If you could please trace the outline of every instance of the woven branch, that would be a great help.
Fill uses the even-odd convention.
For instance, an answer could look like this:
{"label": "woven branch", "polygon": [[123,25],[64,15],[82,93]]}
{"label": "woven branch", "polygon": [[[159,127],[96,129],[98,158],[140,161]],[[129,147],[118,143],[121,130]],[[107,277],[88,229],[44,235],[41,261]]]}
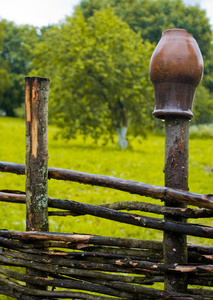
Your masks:
{"label": "woven branch", "polygon": [[[169,215],[187,218],[204,218],[213,217],[213,211],[208,209],[199,209],[183,208],[167,207],[159,205],[152,204],[135,201],[127,201],[123,202],[118,202],[100,205],[97,207],[102,207],[109,208],[115,210],[125,210],[129,211],[134,210],[149,212],[157,214]],[[26,198],[24,194],[17,194],[15,190],[13,194],[11,190],[10,193],[5,191],[0,193],[0,201],[25,204]],[[59,211],[61,212],[53,211],[49,211],[49,216],[66,216],[70,215],[75,216],[84,215],[82,214],[77,214],[69,210],[67,211]],[[51,202],[51,198],[49,198],[48,205],[50,207],[55,208],[54,204]]]}
{"label": "woven branch", "polygon": [[[163,201],[168,200],[176,202],[180,202],[200,207],[201,208],[213,209],[213,195],[205,195],[169,188],[151,185],[128,180],[121,179],[110,176],[98,175],[57,168],[48,168],[48,178],[51,178],[59,180],[64,180],[77,182],[85,184],[100,186],[119,190],[143,196],[150,197],[163,200]],[[25,165],[5,162],[0,162],[0,171],[5,172],[14,173],[20,175],[25,175]]]}
{"label": "woven branch", "polygon": [[[121,212],[112,209],[94,205],[77,202],[73,201],[56,199],[52,198],[49,198],[50,205],[56,208],[63,209],[68,209],[75,213],[80,214],[89,214],[94,216],[112,220],[124,223],[142,227],[149,228],[166,231],[171,231],[184,234],[208,238],[213,238],[213,228],[205,226],[198,225],[192,224],[187,224],[169,221],[162,219],[152,218],[148,217],[144,217],[140,215]],[[21,195],[22,198],[25,195]]]}
{"label": "woven branch", "polygon": [[[167,272],[190,273],[196,274],[201,273],[210,273],[212,276],[213,270],[213,265],[209,265],[197,264],[196,265],[190,264],[181,265],[171,264],[154,263],[148,261],[136,260],[128,258],[122,259],[114,259],[102,257],[100,259],[99,257],[89,258],[89,260],[81,258],[81,260],[73,260],[73,256],[69,254],[69,252],[64,253],[58,252],[49,252],[49,255],[44,255],[40,257],[40,255],[24,255],[16,254],[13,252],[6,252],[2,251],[0,257],[0,262],[4,264],[17,265],[17,266],[30,267],[53,273],[60,273],[64,275],[69,275],[70,270],[66,269],[72,267],[79,267],[84,269],[88,269],[88,267],[94,270],[97,270],[103,267],[109,271],[114,271],[114,266],[120,267],[124,269],[131,269],[131,271],[141,271],[146,273],[150,271],[159,272]],[[59,265],[68,267],[64,270],[58,267]],[[43,266],[43,264],[50,264],[51,262],[51,266]],[[11,258],[4,255],[9,255],[13,257]],[[65,258],[59,258],[60,256]]]}
{"label": "woven branch", "polygon": [[[98,290],[99,293],[109,293],[108,295],[116,294],[119,299],[135,299],[139,297],[141,299],[182,299],[191,300],[195,299],[200,300],[209,299],[198,295],[197,296],[194,292],[193,297],[189,294],[176,293],[170,292],[171,293],[158,290],[137,285],[131,285],[119,282],[105,282],[105,286],[98,284],[93,284],[83,281],[79,281],[68,279],[64,280],[58,279],[35,278],[31,276],[24,275],[20,273],[7,269],[0,267],[0,273],[6,276],[10,276],[10,279],[5,278],[2,276],[0,276],[0,281],[10,287],[10,289],[14,289],[20,293],[35,295],[37,296],[56,297],[56,295],[62,298],[66,298],[68,296],[85,296],[85,293],[77,292],[76,294],[72,294],[72,292],[64,291],[59,292],[57,291],[48,291],[28,289],[15,282],[12,278],[19,280],[23,282],[27,282],[44,286],[49,286],[66,288],[71,289],[79,289],[89,291]],[[100,299],[110,299],[106,297],[104,298],[88,298],[87,299]],[[79,299],[86,299],[80,297]],[[90,295],[91,297],[94,295]]]}
{"label": "woven branch", "polygon": [[[103,296],[99,296],[81,292],[61,291],[47,291],[34,289],[30,289],[23,286],[22,286],[15,281],[11,279],[5,278],[4,277],[0,275],[0,281],[5,288],[4,290],[0,291],[3,294],[11,297],[16,296],[18,300],[19,299],[29,299],[29,300],[33,298],[24,298],[23,295],[40,296],[43,298],[41,299],[47,299],[51,298],[56,299],[56,297],[62,298],[73,299],[97,300],[114,300],[112,299],[121,300],[129,300],[126,298],[118,298]],[[44,298],[44,297],[48,297],[49,298]]]}
{"label": "woven branch", "polygon": [[39,240],[46,241],[63,241],[75,244],[79,243],[87,245],[90,244],[98,245],[113,246],[129,248],[149,249],[162,250],[162,243],[157,241],[153,241],[136,239],[121,238],[113,237],[108,237],[95,235],[83,234],[74,234],[60,233],[40,232],[30,231],[26,232],[16,231],[0,230],[0,236],[5,237],[10,239],[14,239],[19,240],[24,242],[28,242],[32,241],[38,243]]}

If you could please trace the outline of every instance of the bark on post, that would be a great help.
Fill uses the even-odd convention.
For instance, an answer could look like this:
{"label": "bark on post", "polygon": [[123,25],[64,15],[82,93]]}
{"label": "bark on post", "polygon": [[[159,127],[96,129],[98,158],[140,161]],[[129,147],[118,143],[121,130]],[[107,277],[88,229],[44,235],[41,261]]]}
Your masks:
{"label": "bark on post", "polygon": [[[188,190],[188,150],[189,128],[189,120],[194,116],[191,110],[196,87],[199,83],[202,77],[203,69],[203,62],[201,53],[197,44],[193,37],[188,34],[184,29],[173,29],[165,31],[152,56],[150,64],[150,77],[154,85],[155,93],[155,109],[153,113],[154,116],[165,120],[165,129],[166,133],[165,142],[165,187]],[[163,242],[164,254],[164,260],[166,264],[182,264],[187,263],[187,239],[185,235],[172,232],[165,229]],[[187,279],[185,274],[165,273],[165,290],[173,292],[186,292],[187,286]],[[186,222],[186,220],[179,217],[165,216],[165,220],[170,221]],[[187,207],[167,200],[164,204],[169,207]]]}
{"label": "bark on post", "polygon": [[[184,117],[165,117],[165,170],[164,168],[165,175],[165,186],[184,190],[188,190],[188,151],[189,129],[189,120]],[[163,244],[164,250],[164,262],[167,264],[187,264],[187,238],[185,235],[167,231],[165,231]],[[183,274],[179,275],[170,273],[165,275],[165,290],[173,291],[186,292],[187,286],[187,275]],[[186,207],[186,204],[175,204],[167,200],[165,202],[165,206],[172,207]],[[178,217],[165,217],[165,220],[170,221],[186,222],[186,219]]]}
{"label": "bark on post", "polygon": [[[48,159],[47,136],[48,112],[48,104],[49,82],[49,78],[31,77],[25,77],[25,96],[26,118],[26,168],[25,172],[26,176],[26,229],[29,231],[48,231],[48,197],[47,192],[48,170]],[[27,269],[27,274],[37,277],[40,276],[45,276],[46,273],[31,269]],[[47,289],[46,288],[32,284],[28,284],[29,288]]]}
{"label": "bark on post", "polygon": [[48,169],[48,159],[47,136],[48,110],[48,102],[49,82],[49,78],[29,77],[25,77],[25,90],[26,112],[26,187],[26,206],[27,222],[26,226],[27,230],[48,231],[48,200],[47,191]]}

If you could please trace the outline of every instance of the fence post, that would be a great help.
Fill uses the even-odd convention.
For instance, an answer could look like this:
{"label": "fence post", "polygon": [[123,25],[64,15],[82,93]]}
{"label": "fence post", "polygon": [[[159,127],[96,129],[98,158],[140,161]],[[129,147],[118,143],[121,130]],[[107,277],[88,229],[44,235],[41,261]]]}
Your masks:
{"label": "fence post", "polygon": [[[163,32],[162,37],[155,50],[152,56],[150,64],[150,78],[154,85],[155,93],[155,109],[153,113],[154,116],[165,120],[165,186],[178,189],[188,190],[188,152],[189,130],[189,120],[194,116],[191,110],[196,87],[199,83],[202,77],[203,69],[203,62],[200,50],[194,38],[183,29],[171,29]],[[187,263],[187,236],[166,231],[165,230],[163,243],[164,251],[164,262],[170,264],[182,264]],[[186,292],[187,288],[187,277],[183,274],[169,274],[165,273],[164,289],[173,292]],[[168,217],[165,216],[165,221],[171,221],[186,222],[187,220],[182,218]],[[168,201],[166,201],[164,206],[183,207],[183,205]]]}
{"label": "fence post", "polygon": [[[25,96],[26,118],[26,168],[25,172],[26,176],[26,229],[29,231],[48,231],[48,197],[47,192],[48,170],[48,159],[47,136],[48,112],[48,104],[49,82],[49,78],[31,77],[25,77]],[[42,272],[27,269],[27,275],[42,276]],[[36,285],[29,285],[32,287],[36,288]]]}
{"label": "fence post", "polygon": [[48,231],[48,200],[47,191],[48,169],[48,159],[47,136],[48,108],[48,102],[49,80],[48,78],[32,77],[25,77],[25,90],[26,112],[26,203],[27,225],[26,223],[27,230]]}

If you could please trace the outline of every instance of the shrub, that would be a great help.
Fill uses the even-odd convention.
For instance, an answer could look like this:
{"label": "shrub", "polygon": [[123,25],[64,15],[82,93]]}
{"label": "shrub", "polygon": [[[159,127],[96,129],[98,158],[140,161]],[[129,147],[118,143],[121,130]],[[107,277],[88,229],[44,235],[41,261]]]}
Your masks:
{"label": "shrub", "polygon": [[193,139],[197,138],[202,139],[204,139],[213,138],[213,124],[202,124],[198,125],[192,125],[190,128],[190,138]]}

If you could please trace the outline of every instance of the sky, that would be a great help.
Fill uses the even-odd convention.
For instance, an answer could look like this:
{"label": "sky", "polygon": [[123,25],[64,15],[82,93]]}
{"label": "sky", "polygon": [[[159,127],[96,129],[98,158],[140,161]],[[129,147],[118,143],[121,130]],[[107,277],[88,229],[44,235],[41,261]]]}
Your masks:
{"label": "sky", "polygon": [[38,0],[34,1],[30,0],[0,0],[0,17],[8,20],[13,21],[18,25],[28,24],[40,27],[49,25],[57,23],[62,20],[68,15],[70,16],[74,11],[74,7],[80,3],[80,0]]}
{"label": "sky", "polygon": [[[74,7],[80,3],[80,0],[38,0],[34,1],[24,0],[0,0],[0,18],[6,19],[10,21],[14,21],[17,25],[24,24],[28,24],[40,27],[49,25],[57,23],[62,20],[68,15],[70,16],[74,11]],[[185,4],[194,5],[199,4],[201,8],[207,10],[207,15],[210,20],[211,24],[213,28],[213,0],[183,0]]]}

